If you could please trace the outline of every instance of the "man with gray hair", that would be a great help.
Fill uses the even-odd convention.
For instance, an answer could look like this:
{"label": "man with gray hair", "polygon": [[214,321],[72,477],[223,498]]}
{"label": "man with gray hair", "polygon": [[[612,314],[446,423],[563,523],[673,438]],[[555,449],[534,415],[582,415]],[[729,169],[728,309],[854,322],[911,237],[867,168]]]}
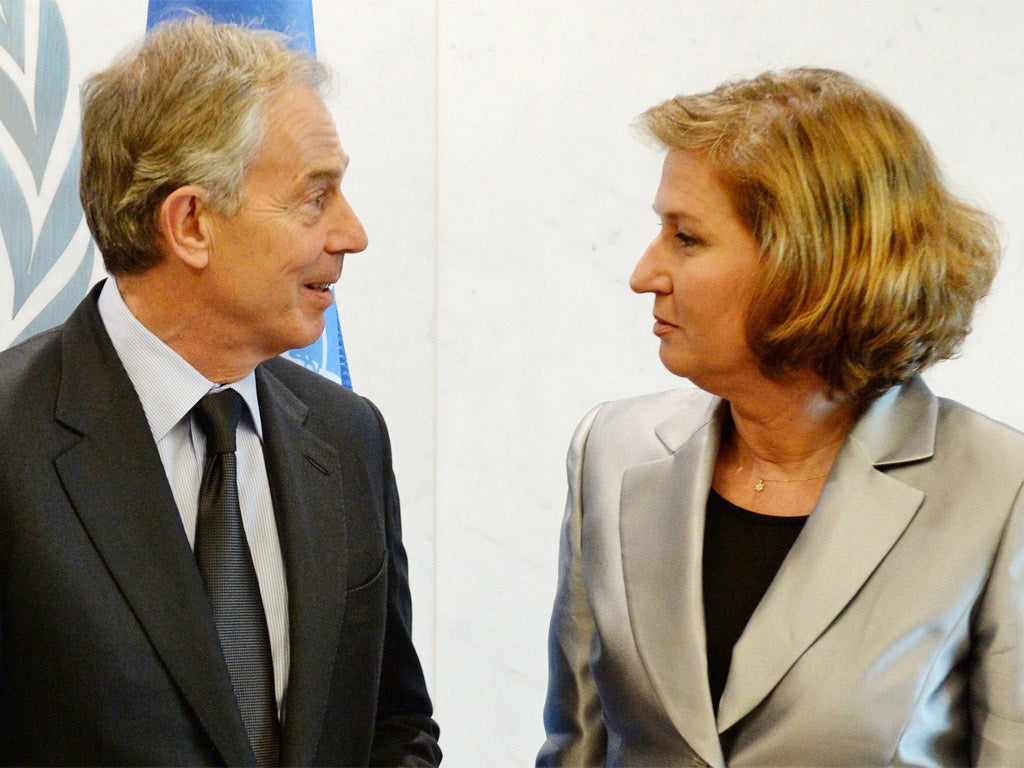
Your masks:
{"label": "man with gray hair", "polygon": [[0,355],[0,764],[437,765],[441,758],[431,705],[411,635],[411,602],[388,435],[372,403],[278,355],[319,338],[345,254],[364,250],[367,236],[340,188],[348,160],[319,91],[328,78],[322,66],[274,34],[196,18],[162,25],[83,87],[81,202],[111,278],[96,286],[66,323]]}

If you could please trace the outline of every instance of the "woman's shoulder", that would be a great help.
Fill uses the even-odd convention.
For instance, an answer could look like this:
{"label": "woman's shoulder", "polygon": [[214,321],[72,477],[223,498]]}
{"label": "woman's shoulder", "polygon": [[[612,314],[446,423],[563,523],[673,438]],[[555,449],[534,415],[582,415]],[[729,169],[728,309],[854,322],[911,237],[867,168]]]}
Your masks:
{"label": "woman's shoulder", "polygon": [[593,409],[591,413],[597,414],[603,420],[649,421],[655,424],[667,419],[695,413],[702,415],[712,410],[719,401],[717,397],[695,387],[685,387],[640,395],[622,399],[606,401]]}
{"label": "woman's shoulder", "polygon": [[635,441],[646,442],[657,435],[661,442],[681,443],[713,418],[720,399],[700,389],[688,387],[603,402],[592,409],[582,420],[576,430],[576,441],[593,439],[606,440],[620,444]]}
{"label": "woman's shoulder", "polygon": [[1024,433],[1012,426],[992,418],[960,402],[940,397],[938,401],[938,413],[935,438],[935,453],[952,454],[969,454],[990,466],[1013,467],[1019,472],[1024,472]]}
{"label": "woman's shoulder", "polygon": [[935,395],[919,377],[895,389],[871,408],[854,430],[854,437],[876,465],[911,465],[924,461],[923,466],[966,480],[992,482],[1009,480],[1018,484],[1024,479],[1024,433],[956,401]]}
{"label": "woman's shoulder", "polygon": [[948,420],[954,425],[960,428],[967,426],[986,434],[997,435],[1006,440],[1024,445],[1024,433],[1020,429],[996,419],[963,403],[944,397],[937,397],[940,422]]}

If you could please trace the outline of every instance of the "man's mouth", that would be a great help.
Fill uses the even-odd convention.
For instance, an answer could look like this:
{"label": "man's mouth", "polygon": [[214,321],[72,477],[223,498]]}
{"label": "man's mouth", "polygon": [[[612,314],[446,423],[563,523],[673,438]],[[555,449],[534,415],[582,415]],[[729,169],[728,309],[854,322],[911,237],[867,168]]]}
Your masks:
{"label": "man's mouth", "polygon": [[312,290],[317,291],[328,291],[331,289],[332,283],[326,282],[322,282],[318,283],[312,283],[306,284],[306,287]]}
{"label": "man's mouth", "polygon": [[655,321],[653,329],[653,333],[658,336],[665,336],[678,326],[665,320],[655,314],[654,317]]}

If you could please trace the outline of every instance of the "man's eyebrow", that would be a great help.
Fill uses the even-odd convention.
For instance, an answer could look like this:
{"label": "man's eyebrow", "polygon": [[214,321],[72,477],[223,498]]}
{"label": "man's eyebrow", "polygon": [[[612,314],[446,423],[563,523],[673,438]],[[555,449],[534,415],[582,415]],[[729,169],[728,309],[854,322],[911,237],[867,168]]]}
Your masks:
{"label": "man's eyebrow", "polygon": [[312,171],[305,176],[304,180],[307,185],[312,185],[322,183],[335,183],[340,181],[345,171],[340,171],[332,169],[330,170],[325,169],[323,170],[316,170]]}
{"label": "man's eyebrow", "polygon": [[339,183],[344,176],[350,163],[349,155],[343,154],[340,157],[340,168],[330,167],[313,169],[303,178],[306,185],[325,183],[330,184]]}

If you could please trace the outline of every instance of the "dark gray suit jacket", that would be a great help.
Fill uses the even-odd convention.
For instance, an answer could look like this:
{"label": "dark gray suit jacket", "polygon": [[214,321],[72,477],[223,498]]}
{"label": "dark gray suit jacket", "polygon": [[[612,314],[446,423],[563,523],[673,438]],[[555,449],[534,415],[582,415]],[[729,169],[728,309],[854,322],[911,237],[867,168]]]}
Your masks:
{"label": "dark gray suit jacket", "polygon": [[[101,323],[96,306],[97,287],[65,324],[0,354],[0,762],[7,764],[249,764],[254,762],[223,660],[208,600],[140,402]],[[288,361],[276,359],[259,366],[257,376],[266,461],[285,564],[290,614],[291,669],[284,709],[282,761],[285,765],[436,764],[441,759],[429,699],[412,641],[409,589],[387,430],[370,402]]]}

